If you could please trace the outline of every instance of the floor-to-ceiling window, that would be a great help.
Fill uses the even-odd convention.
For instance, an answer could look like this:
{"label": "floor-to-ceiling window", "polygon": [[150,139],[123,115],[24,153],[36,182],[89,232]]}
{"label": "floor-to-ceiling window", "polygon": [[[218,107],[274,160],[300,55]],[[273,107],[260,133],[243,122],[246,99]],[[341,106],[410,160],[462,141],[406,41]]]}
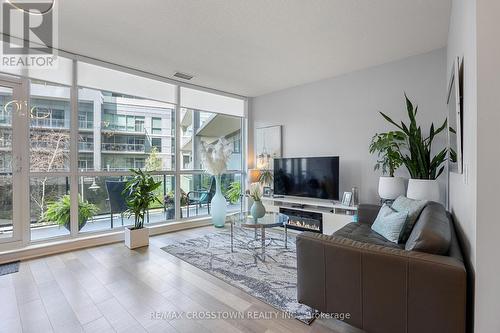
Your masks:
{"label": "floor-to-ceiling window", "polygon": [[14,106],[13,103],[13,89],[10,87],[2,86],[0,82],[0,170],[0,239],[9,239],[13,237],[13,185],[12,162],[13,158],[12,149],[12,114]]}
{"label": "floor-to-ceiling window", "polygon": [[70,207],[69,193],[70,189],[69,173],[72,169],[70,163],[70,122],[71,116],[70,87],[45,81],[30,80],[29,148],[29,178],[30,216],[29,220],[31,240],[39,240],[56,236],[70,235],[70,222],[58,218],[51,213],[66,203],[68,215]]}
{"label": "floor-to-ceiling window", "polygon": [[[214,144],[220,137],[228,140],[233,150],[227,173],[223,177],[223,191],[226,195],[229,188],[242,188],[244,157],[242,148],[245,137],[244,100],[184,87],[165,81],[134,75],[128,72],[68,59],[52,78],[50,71],[19,76],[15,79],[29,86],[26,117],[16,122],[18,128],[26,127],[25,135],[12,130],[12,89],[8,86],[0,88],[0,238],[13,238],[14,214],[20,219],[18,237],[23,244],[55,238],[74,237],[84,234],[104,232],[132,224],[134,219],[126,215],[122,189],[133,168],[146,170],[162,183],[156,194],[158,200],[149,209],[147,223],[165,223],[209,215],[213,179],[203,171],[200,144]],[[227,195],[229,211],[241,210],[241,197]],[[28,162],[28,169],[22,169],[17,164],[24,156]],[[21,142],[13,148],[12,142],[17,140]],[[24,189],[15,195],[15,188]],[[20,199],[16,206],[14,197]]]}
{"label": "floor-to-ceiling window", "polygon": [[173,221],[175,217],[174,195],[175,191],[175,153],[172,149],[175,145],[175,128],[170,127],[175,123],[175,104],[130,95],[98,89],[79,87],[78,92],[79,113],[91,111],[95,124],[89,129],[80,127],[78,135],[80,143],[78,153],[79,164],[86,167],[78,170],[78,188],[80,198],[85,202],[97,207],[99,212],[78,231],[82,233],[106,230],[132,224],[134,219],[125,214],[124,199],[120,192],[130,173],[129,169],[142,169],[152,173],[156,179],[162,183],[156,194],[158,200],[150,207],[146,223]]}
{"label": "floor-to-ceiling window", "polygon": [[[243,140],[244,119],[242,116],[244,112],[244,101],[186,87],[180,87],[180,110],[179,114],[181,163],[180,182],[181,193],[186,196],[185,200],[189,205],[192,197],[195,204],[205,202],[210,199],[214,189],[213,179],[202,171],[203,166],[201,157],[202,145],[214,144],[222,138],[228,141],[232,148],[232,152],[226,173],[222,176],[222,191],[228,200],[229,206],[229,211],[236,211],[242,208],[242,200],[241,196],[230,195],[230,188],[242,190],[243,185],[242,178],[242,171],[244,163],[244,156],[241,149],[241,144]],[[211,207],[207,205],[207,211],[194,210],[199,214],[206,214]],[[187,209],[187,213],[191,214],[191,210]]]}
{"label": "floor-to-ceiling window", "polygon": [[[227,139],[232,149],[227,172],[223,175],[221,185],[222,192],[227,197],[229,205],[229,211],[239,210],[241,206],[241,198],[232,197],[227,195],[229,189],[234,186],[241,188],[241,169],[242,163],[241,144],[242,128],[243,122],[241,118],[234,116],[185,108],[181,108],[180,113],[181,140],[180,149],[182,158],[181,165],[180,186],[183,197],[183,212],[188,216],[208,214],[209,203],[214,190],[213,178],[203,172],[202,157],[202,145],[214,144],[221,138]],[[194,205],[194,210],[187,207]]]}

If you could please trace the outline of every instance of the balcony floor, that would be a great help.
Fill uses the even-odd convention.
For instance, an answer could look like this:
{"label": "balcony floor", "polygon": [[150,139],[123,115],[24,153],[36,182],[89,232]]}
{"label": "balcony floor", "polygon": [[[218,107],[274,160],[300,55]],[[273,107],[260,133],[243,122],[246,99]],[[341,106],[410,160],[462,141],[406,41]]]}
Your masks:
{"label": "balcony floor", "polygon": [[[31,228],[31,240],[34,241],[61,236],[69,235],[69,231],[65,228],[57,225],[48,225],[50,226],[37,227]],[[110,214],[95,216],[94,219],[87,222],[80,232],[83,233],[88,233],[109,230],[111,229],[111,223]],[[166,220],[166,213],[161,209],[151,210],[149,214],[149,223],[167,222],[174,222],[174,220]],[[197,213],[196,207],[192,206],[189,209],[189,217],[205,216],[208,215],[208,210],[206,206],[199,208]],[[119,214],[113,214],[113,224],[114,228],[118,228],[122,226],[122,220]],[[124,214],[123,219],[123,225],[125,226],[134,224],[134,217],[127,218]],[[228,205],[228,211],[237,211],[241,208],[239,203],[234,205]],[[183,218],[187,218],[187,207],[182,207],[182,214]]]}

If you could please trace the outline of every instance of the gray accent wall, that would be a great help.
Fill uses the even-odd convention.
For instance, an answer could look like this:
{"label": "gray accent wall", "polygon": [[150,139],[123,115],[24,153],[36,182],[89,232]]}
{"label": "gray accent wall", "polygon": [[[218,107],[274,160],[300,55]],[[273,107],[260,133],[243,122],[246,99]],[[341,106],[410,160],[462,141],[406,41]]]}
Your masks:
{"label": "gray accent wall", "polygon": [[[376,203],[379,199],[377,192],[379,172],[372,169],[376,158],[368,153],[368,148],[371,138],[375,133],[393,129],[377,112],[382,111],[397,120],[407,119],[405,104],[403,93],[406,92],[412,101],[419,105],[418,119],[427,133],[431,122],[441,124],[447,114],[446,99],[446,72],[447,62],[445,49],[439,49],[434,51],[378,66],[272,93],[253,98],[250,102],[250,117],[253,127],[276,125],[283,125],[283,157],[323,156],[334,155],[340,156],[340,193],[350,191],[353,186],[360,188],[360,202]],[[441,201],[445,202],[446,174],[440,177],[443,196]],[[440,148],[447,143],[446,135],[442,135],[436,143]],[[406,170],[403,166],[397,173],[402,176],[408,177]]]}

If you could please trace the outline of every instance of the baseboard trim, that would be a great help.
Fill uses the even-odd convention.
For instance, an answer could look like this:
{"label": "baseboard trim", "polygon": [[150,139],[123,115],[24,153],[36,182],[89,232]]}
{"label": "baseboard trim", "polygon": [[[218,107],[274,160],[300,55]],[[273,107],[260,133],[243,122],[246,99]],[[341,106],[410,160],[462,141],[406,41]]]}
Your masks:
{"label": "baseboard trim", "polygon": [[[32,244],[25,247],[0,252],[0,264],[20,260],[25,260],[65,252],[86,248],[115,243],[124,241],[124,229],[114,232],[109,232],[102,234],[87,235],[71,239],[57,240],[50,242]],[[211,221],[209,217],[194,219],[187,221],[172,222],[164,224],[148,226],[151,236],[188,229],[210,225]]]}

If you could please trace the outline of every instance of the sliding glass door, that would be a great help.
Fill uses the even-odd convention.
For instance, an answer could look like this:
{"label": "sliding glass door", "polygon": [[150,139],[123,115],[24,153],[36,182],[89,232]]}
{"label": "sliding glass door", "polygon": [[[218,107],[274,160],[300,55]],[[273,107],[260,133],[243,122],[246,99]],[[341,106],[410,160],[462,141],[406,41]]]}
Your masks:
{"label": "sliding glass door", "polygon": [[23,134],[27,134],[25,129],[27,109],[26,96],[21,82],[14,79],[0,77],[0,193],[0,243],[18,241],[21,239],[23,214],[22,205],[24,195],[23,174],[26,172],[25,167],[26,161],[21,152],[22,141]]}

